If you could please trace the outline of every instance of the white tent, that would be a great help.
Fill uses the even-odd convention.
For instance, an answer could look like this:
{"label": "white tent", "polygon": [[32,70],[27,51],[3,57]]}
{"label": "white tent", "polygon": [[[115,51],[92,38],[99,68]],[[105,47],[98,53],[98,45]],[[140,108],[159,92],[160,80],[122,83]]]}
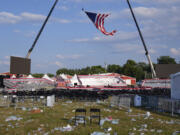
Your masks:
{"label": "white tent", "polygon": [[31,75],[29,75],[25,78],[35,78]]}
{"label": "white tent", "polygon": [[77,85],[81,85],[81,83],[77,75],[75,74],[70,80],[70,81],[73,86]]}
{"label": "white tent", "polygon": [[59,75],[62,79],[67,80],[68,79],[66,75],[65,74],[61,74]]}
{"label": "white tent", "polygon": [[43,78],[54,82],[54,80],[50,78],[47,74],[43,74],[45,75],[41,78]]}
{"label": "white tent", "polygon": [[11,78],[16,78],[15,74],[14,76],[13,74]]}

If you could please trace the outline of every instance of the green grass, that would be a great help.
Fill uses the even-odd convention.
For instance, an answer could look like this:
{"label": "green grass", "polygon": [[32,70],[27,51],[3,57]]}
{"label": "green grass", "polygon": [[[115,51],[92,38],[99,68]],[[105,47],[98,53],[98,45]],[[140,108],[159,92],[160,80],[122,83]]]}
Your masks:
{"label": "green grass", "polygon": [[[104,132],[104,129],[111,127],[113,131],[110,131],[111,135],[116,132],[120,135],[127,135],[130,133],[135,133],[133,134],[138,135],[143,132],[146,135],[169,135],[176,131],[180,130],[180,117],[172,117],[169,115],[164,115],[156,113],[151,112],[151,116],[147,119],[144,119],[144,116],[134,117],[128,115],[146,114],[146,110],[141,109],[137,108],[131,108],[133,112],[129,113],[124,109],[120,109],[114,108],[109,106],[108,100],[98,105],[96,102],[84,102],[74,101],[71,103],[66,103],[66,100],[59,100],[53,108],[45,108],[42,113],[33,113],[30,111],[24,111],[20,109],[15,110],[14,108],[0,108],[0,135],[27,135],[28,133],[32,135],[42,135],[47,132],[51,135],[89,135],[95,131]],[[115,125],[108,121],[105,122],[103,126],[99,126],[96,122],[90,125],[88,117],[86,120],[87,121],[86,125],[80,124],[74,128],[74,130],[70,132],[63,132],[54,130],[54,128],[59,127],[67,126],[67,123],[74,127],[74,121],[71,121],[71,119],[75,114],[74,110],[77,108],[85,108],[87,111],[87,118],[89,115],[89,108],[101,108],[101,115],[102,119],[106,117],[110,117],[110,116],[114,119],[119,119],[119,124]],[[5,122],[6,118],[13,115],[24,118],[19,121],[13,121]],[[147,128],[145,130],[141,131],[144,124],[147,124]],[[174,124],[167,123],[172,120]],[[137,121],[131,121],[132,117]],[[163,132],[158,133],[157,130],[161,130]]]}

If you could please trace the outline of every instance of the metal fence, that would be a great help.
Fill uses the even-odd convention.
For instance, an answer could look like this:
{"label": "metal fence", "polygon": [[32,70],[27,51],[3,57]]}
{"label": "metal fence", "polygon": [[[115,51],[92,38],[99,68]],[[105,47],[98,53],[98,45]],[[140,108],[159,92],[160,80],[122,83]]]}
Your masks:
{"label": "metal fence", "polygon": [[[152,96],[148,96],[140,95],[140,99],[138,107],[146,108],[156,112],[169,113],[172,115],[177,114],[179,115],[180,113],[180,100],[176,100],[165,97]],[[121,107],[127,108],[128,109],[132,106],[136,106],[136,104],[135,95],[125,95],[121,94],[123,95],[113,96],[112,95],[111,102],[110,100],[112,106]]]}
{"label": "metal fence", "polygon": [[129,109],[130,107],[131,101],[131,97],[127,95],[120,95],[118,96],[112,96],[111,100],[110,103],[111,101],[111,106],[116,106],[114,107]]}
{"label": "metal fence", "polygon": [[6,96],[0,96],[0,107],[9,107],[11,102],[11,98],[10,97],[5,95]]}
{"label": "metal fence", "polygon": [[148,96],[147,96],[142,96],[142,107],[145,107],[153,109],[154,111],[163,112],[168,112],[172,114],[173,115],[175,113],[180,114],[180,100],[176,100],[165,97]]}
{"label": "metal fence", "polygon": [[40,108],[44,108],[46,106],[47,102],[47,98],[43,96],[21,96],[7,95],[3,95],[5,96],[0,96],[0,107],[14,107],[15,109],[20,108],[24,109],[29,108],[35,108],[33,107]]}

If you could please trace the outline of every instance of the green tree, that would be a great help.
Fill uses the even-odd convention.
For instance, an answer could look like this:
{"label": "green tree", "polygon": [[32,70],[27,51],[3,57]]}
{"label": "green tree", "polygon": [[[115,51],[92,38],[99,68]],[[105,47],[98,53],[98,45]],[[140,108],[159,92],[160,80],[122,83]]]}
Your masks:
{"label": "green tree", "polygon": [[135,61],[131,60],[127,60],[126,65],[125,63],[122,69],[123,70],[123,74],[128,76],[135,77],[137,81],[144,79],[145,73],[144,71],[147,67],[148,66],[144,63],[138,63],[138,65]]}
{"label": "green tree", "polygon": [[126,65],[125,63],[122,69],[123,70],[123,74],[130,76],[135,77],[135,70],[136,70],[135,66],[137,65],[135,61],[131,60],[127,60]]}
{"label": "green tree", "polygon": [[173,58],[169,56],[161,56],[157,59],[157,63],[160,64],[177,64],[174,58]]}
{"label": "green tree", "polygon": [[54,77],[54,74],[50,73],[46,74],[50,77]]}
{"label": "green tree", "polygon": [[93,66],[90,68],[91,72],[91,74],[94,74],[105,73],[105,68],[101,67],[103,66],[97,65],[99,66]]}
{"label": "green tree", "polygon": [[108,65],[107,70],[107,72],[114,73],[120,73],[118,74],[122,73],[122,67],[119,65],[111,64],[113,65]]}
{"label": "green tree", "polygon": [[69,69],[63,68],[56,71],[56,73],[57,75],[65,73],[63,74],[71,74],[71,71]]}
{"label": "green tree", "polygon": [[143,67],[137,66],[135,68],[135,76],[137,81],[142,80],[143,80],[145,76],[145,73],[142,68]]}
{"label": "green tree", "polygon": [[42,78],[44,74],[42,73],[35,73],[31,75],[34,77],[37,78]]}

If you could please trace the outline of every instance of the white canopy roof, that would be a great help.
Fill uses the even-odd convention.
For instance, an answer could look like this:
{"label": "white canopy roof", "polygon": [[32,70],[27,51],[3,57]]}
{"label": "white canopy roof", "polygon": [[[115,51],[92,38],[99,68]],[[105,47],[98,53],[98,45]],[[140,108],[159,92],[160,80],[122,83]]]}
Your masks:
{"label": "white canopy roof", "polygon": [[29,75],[25,78],[35,78],[31,75]]}
{"label": "white canopy roof", "polygon": [[15,74],[14,76],[13,74],[11,78],[16,78]]}
{"label": "white canopy roof", "polygon": [[59,75],[62,79],[67,80],[68,79],[66,75],[65,74],[61,74]]}
{"label": "white canopy roof", "polygon": [[44,76],[42,78],[52,81],[54,81],[54,80],[50,78],[47,74],[44,74]]}

